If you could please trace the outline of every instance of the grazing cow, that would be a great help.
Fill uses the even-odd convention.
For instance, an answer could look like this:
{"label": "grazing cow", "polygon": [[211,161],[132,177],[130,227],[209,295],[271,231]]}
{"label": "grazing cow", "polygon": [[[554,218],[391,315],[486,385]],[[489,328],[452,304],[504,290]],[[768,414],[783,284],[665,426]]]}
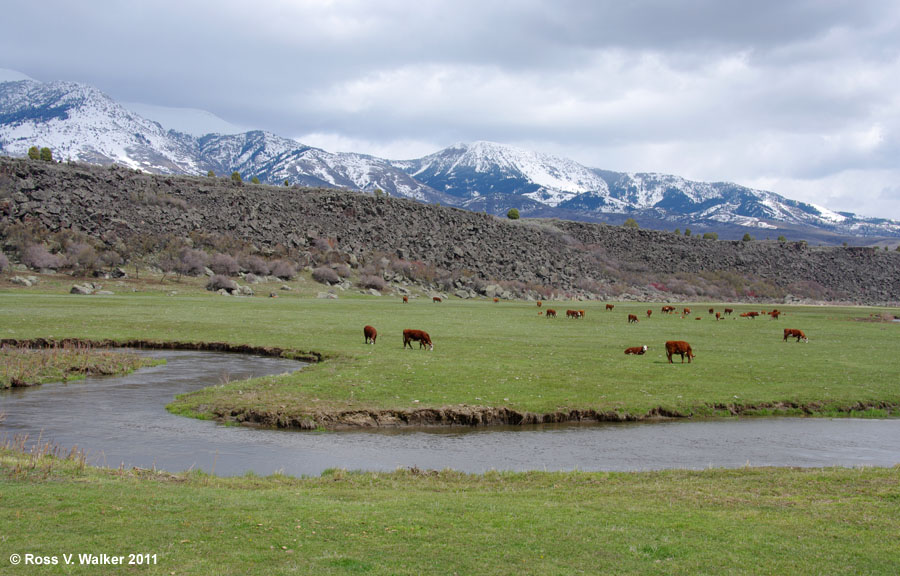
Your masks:
{"label": "grazing cow", "polygon": [[717,321],[720,320],[721,316],[719,312],[716,312],[715,315]]}
{"label": "grazing cow", "polygon": [[715,313],[714,308],[710,308],[709,307],[708,312],[711,315]]}
{"label": "grazing cow", "polygon": [[605,309],[608,311],[610,311],[614,309],[614,305],[612,304],[606,304]]}
{"label": "grazing cow", "polygon": [[741,313],[740,316],[743,317],[754,319],[760,314],[754,311],[750,311],[750,312]]}
{"label": "grazing cow", "polygon": [[539,316],[543,315],[543,311],[539,311],[538,314]]}
{"label": "grazing cow", "polygon": [[403,296],[402,301],[405,304],[409,303],[408,302],[408,298],[407,296]]}
{"label": "grazing cow", "polygon": [[661,308],[662,313],[671,314],[675,311],[675,308],[672,306],[666,305]]}
{"label": "grazing cow", "polygon": [[696,319],[694,320],[700,320],[703,318],[699,316],[694,318]]}
{"label": "grazing cow", "polygon": [[688,316],[691,314],[691,309],[686,307],[684,308],[683,309],[683,315]]}
{"label": "grazing cow", "polygon": [[442,302],[442,299],[440,297],[436,296],[432,297],[433,303],[438,303]]}
{"label": "grazing cow", "polygon": [[733,313],[733,309],[731,308],[724,308],[724,315],[730,315]]}
{"label": "grazing cow", "polygon": [[669,363],[673,363],[672,358],[673,354],[680,354],[683,364],[685,355],[688,357],[688,363],[691,363],[691,359],[695,356],[692,351],[691,347],[686,341],[667,341],[665,344],[667,358]]}
{"label": "grazing cow", "polygon": [[364,330],[365,344],[375,344],[377,336],[377,332],[375,328],[369,325],[365,325]]}
{"label": "grazing cow", "polygon": [[627,355],[641,355],[645,354],[648,349],[649,348],[645,345],[638,347],[629,347],[623,352]]}
{"label": "grazing cow", "polygon": [[636,323],[639,321],[636,315],[632,314],[628,314],[628,323]]}
{"label": "grazing cow", "polygon": [[775,309],[776,310],[773,310],[769,313],[772,318],[773,319],[777,320],[779,317],[781,313],[779,310]]}
{"label": "grazing cow", "polygon": [[798,343],[801,341],[808,342],[808,339],[802,330],[785,328],[784,331],[784,341],[786,342],[789,337],[796,337]]}
{"label": "grazing cow", "polygon": [[412,349],[411,341],[418,341],[420,344],[420,349],[426,346],[429,350],[433,350],[433,345],[428,333],[421,330],[405,329],[403,332],[403,338],[404,350],[407,345]]}
{"label": "grazing cow", "polygon": [[494,296],[493,301],[494,303],[498,303],[499,302],[499,298],[495,297]]}
{"label": "grazing cow", "polygon": [[646,312],[647,318],[650,318],[652,314],[652,310],[649,310],[649,308]]}
{"label": "grazing cow", "polygon": [[545,315],[548,318],[556,318],[557,314],[556,310],[548,308]]}
{"label": "grazing cow", "polygon": [[584,318],[585,316],[585,310],[581,309],[577,311],[578,313],[578,317],[580,318]]}
{"label": "grazing cow", "polygon": [[542,301],[540,300],[539,299],[536,303],[538,308],[542,307]]}
{"label": "grazing cow", "polygon": [[566,312],[566,317],[569,318],[575,319],[579,318],[579,310],[567,309]]}

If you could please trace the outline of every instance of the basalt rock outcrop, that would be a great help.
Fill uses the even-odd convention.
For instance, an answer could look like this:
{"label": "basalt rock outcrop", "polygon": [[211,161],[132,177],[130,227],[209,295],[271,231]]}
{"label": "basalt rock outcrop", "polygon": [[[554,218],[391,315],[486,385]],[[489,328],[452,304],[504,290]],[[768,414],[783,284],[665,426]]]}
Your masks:
{"label": "basalt rock outcrop", "polygon": [[236,184],[231,179],[150,175],[119,166],[105,167],[0,158],[0,221],[35,221],[50,229],[72,228],[108,242],[136,235],[171,234],[186,237],[193,231],[215,232],[240,237],[261,247],[283,245],[303,251],[319,238],[331,239],[342,251],[362,259],[378,251],[406,260],[425,262],[470,279],[506,281],[571,290],[613,282],[645,282],[654,275],[693,274],[720,271],[762,280],[784,289],[802,282],[820,287],[826,297],[863,303],[888,303],[900,301],[900,253],[869,248],[812,247],[800,242],[744,242],[707,240],[665,232],[558,220],[508,220],[484,214],[401,199],[335,190]]}

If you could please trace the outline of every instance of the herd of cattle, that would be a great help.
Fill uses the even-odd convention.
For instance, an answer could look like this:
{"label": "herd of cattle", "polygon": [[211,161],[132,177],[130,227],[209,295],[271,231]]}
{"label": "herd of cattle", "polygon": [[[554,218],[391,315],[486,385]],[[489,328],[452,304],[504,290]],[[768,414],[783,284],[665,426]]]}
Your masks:
{"label": "herd of cattle", "polygon": [[[689,342],[672,340],[665,343],[666,355],[669,363],[673,363],[672,356],[679,355],[683,364],[686,356],[689,364],[695,356]],[[419,342],[419,349],[433,350],[434,346],[428,333],[417,329],[404,329],[403,334],[403,347],[413,349],[412,342]],[[741,317],[753,319],[761,315],[768,315],[773,319],[777,320],[783,312],[776,309],[760,312],[752,311],[741,313]],[[783,340],[787,342],[788,338],[796,338],[797,342],[808,342],[808,338],[802,330],[797,329],[785,328]],[[373,326],[365,325],[364,330],[365,344],[375,344],[377,336],[377,331]],[[624,354],[629,355],[644,355],[649,348],[644,345],[626,348]],[[730,308],[724,308],[722,313],[717,312],[712,308],[708,308],[708,314],[715,315],[716,321],[733,314],[734,310]],[[585,310],[567,309],[566,317],[572,319],[581,319],[585,317]],[[548,318],[557,318],[557,310],[548,307],[545,312],[539,310],[538,315],[544,315]],[[661,312],[665,314],[672,314],[677,311],[675,307],[670,305],[666,305],[661,308]],[[627,320],[629,324],[639,322],[637,315],[628,313]],[[681,318],[686,318],[692,313],[690,308],[684,306]],[[605,304],[605,311],[611,311],[615,309],[615,304]],[[441,297],[434,296],[431,301],[438,304],[442,301]],[[647,319],[651,317],[652,310],[646,310]],[[404,296],[402,300],[404,304],[408,302],[408,297]],[[542,307],[542,301],[537,301],[537,307]],[[494,298],[495,304],[500,300]],[[703,317],[697,316],[696,321]]]}

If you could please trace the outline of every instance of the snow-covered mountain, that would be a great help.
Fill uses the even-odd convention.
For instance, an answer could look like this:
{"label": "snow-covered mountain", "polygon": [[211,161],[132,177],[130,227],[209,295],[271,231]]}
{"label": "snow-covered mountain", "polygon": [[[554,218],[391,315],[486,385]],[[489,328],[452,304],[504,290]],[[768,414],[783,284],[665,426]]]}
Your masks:
{"label": "snow-covered mountain", "polygon": [[169,130],[126,109],[95,88],[82,84],[67,82],[43,83],[31,80],[0,83],[0,153],[23,157],[31,146],[50,147],[56,159],[104,164],[117,163],[155,173],[202,175],[211,170],[220,175],[227,175],[237,170],[246,180],[254,176],[265,182],[348,188],[369,191],[380,189],[390,194],[428,202],[447,201],[446,197],[412,178],[386,160],[359,154],[333,154],[261,130],[232,135],[210,134],[199,137]]}
{"label": "snow-covered mountain", "polygon": [[861,235],[900,235],[900,222],[834,212],[822,207],[790,200],[771,192],[753,189],[732,183],[710,183],[690,181],[675,175],[647,173],[623,173],[588,168],[570,160],[488,142],[477,142],[470,145],[458,144],[417,160],[393,162],[419,180],[460,200],[457,204],[470,209],[484,209],[500,215],[513,206],[528,215],[555,216],[547,207],[555,208],[558,215],[591,220],[606,220],[610,214],[627,214],[637,219],[648,218],[656,222],[717,224],[760,229],[774,229],[786,226],[811,227],[838,234]]}
{"label": "snow-covered mountain", "polygon": [[460,143],[419,159],[392,161],[356,153],[332,153],[263,131],[194,136],[167,129],[123,107],[93,87],[69,82],[45,83],[25,79],[0,83],[0,154],[24,156],[31,146],[49,147],[56,159],[104,164],[117,163],[156,173],[205,175],[210,169],[223,177],[237,170],[245,180],[255,176],[265,183],[284,183],[374,191],[378,188],[392,195],[502,215],[514,206],[524,215],[614,222],[627,216],[659,226],[699,225],[707,229],[809,229],[828,234],[863,236],[900,236],[900,222],[885,219],[865,218],[783,198],[776,194],[732,184],[695,182],[671,175],[647,173],[621,173],[585,167],[572,160],[490,142]]}

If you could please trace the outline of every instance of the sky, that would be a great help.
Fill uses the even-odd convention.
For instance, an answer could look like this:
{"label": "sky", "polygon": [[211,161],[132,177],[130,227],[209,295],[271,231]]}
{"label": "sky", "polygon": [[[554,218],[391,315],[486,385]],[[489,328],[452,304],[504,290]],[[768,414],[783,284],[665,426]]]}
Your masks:
{"label": "sky", "polygon": [[900,220],[900,2],[860,0],[682,0],[495,0],[313,0],[197,1],[44,0],[4,5],[5,32],[0,37],[0,67],[41,81],[68,80],[86,83],[168,127],[187,127],[225,132],[261,129],[333,152],[360,152],[393,159],[418,158],[459,142],[491,141],[571,158],[587,166],[617,171],[664,172],[699,181],[730,181],[838,210]]}

